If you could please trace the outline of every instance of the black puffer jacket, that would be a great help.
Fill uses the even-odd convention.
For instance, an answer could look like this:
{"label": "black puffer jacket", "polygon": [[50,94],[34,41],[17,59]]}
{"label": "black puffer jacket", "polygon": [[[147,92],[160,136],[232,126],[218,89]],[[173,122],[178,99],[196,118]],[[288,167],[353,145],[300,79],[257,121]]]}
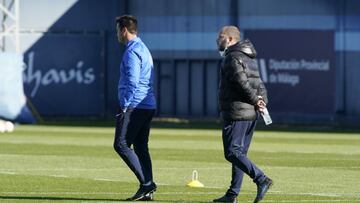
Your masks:
{"label": "black puffer jacket", "polygon": [[243,40],[229,47],[228,48],[225,53],[225,57],[222,62],[220,73],[220,80],[218,96],[221,115],[224,120],[256,120],[256,111],[255,106],[258,100],[258,96],[262,96],[266,104],[268,102],[266,89],[260,78],[257,61],[255,60],[256,52],[252,44],[249,40]]}

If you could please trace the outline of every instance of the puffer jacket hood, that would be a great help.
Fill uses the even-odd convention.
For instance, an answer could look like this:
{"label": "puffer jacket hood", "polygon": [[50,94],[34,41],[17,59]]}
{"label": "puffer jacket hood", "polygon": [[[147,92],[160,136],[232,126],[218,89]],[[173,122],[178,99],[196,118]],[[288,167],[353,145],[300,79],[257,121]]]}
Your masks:
{"label": "puffer jacket hood", "polygon": [[234,52],[238,51],[244,53],[246,55],[251,58],[256,58],[257,54],[257,53],[253,45],[250,41],[251,40],[246,39],[241,41],[240,41],[233,45],[228,48],[225,54],[226,55],[230,53],[230,52]]}

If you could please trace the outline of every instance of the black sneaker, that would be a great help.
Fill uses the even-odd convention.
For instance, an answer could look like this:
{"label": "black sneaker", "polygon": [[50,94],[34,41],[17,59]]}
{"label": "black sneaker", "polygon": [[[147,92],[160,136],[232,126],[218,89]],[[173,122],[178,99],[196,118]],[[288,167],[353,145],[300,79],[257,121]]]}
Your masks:
{"label": "black sneaker", "polygon": [[[128,201],[137,201],[142,199],[148,195],[153,192],[157,190],[156,189],[157,187],[155,183],[151,183],[150,185],[146,186],[141,185],[137,192],[131,197],[125,200]],[[152,198],[152,195],[151,196]]]}
{"label": "black sneaker", "polygon": [[273,185],[273,181],[269,178],[266,178],[265,180],[258,184],[257,185],[257,195],[254,201],[254,203],[258,203],[259,202],[263,199],[269,188]]}
{"label": "black sneaker", "polygon": [[217,202],[230,203],[238,203],[237,196],[229,196],[225,194],[225,195],[217,199],[214,199],[213,202]]}
{"label": "black sneaker", "polygon": [[153,192],[149,192],[151,193],[146,194],[143,198],[142,198],[137,201],[153,201]]}

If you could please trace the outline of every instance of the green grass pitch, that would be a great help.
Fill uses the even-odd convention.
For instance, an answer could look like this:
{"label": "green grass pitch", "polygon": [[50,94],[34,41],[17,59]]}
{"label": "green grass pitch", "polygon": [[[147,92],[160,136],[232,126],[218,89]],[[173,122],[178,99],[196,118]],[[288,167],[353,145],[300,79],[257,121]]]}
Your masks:
{"label": "green grass pitch", "polygon": [[[77,127],[55,126],[18,126],[13,134],[0,134],[0,202],[118,202],[130,196],[137,190],[138,184],[134,176],[117,155],[112,147],[114,127]],[[258,165],[274,180],[275,184],[268,193],[263,202],[360,202],[360,133],[317,132],[256,131],[249,152],[249,157]],[[151,132],[150,147],[153,162],[154,178],[158,185],[158,189],[154,196],[156,202],[210,202],[214,199],[224,194],[230,182],[231,172],[230,164],[224,159],[222,146],[220,129],[185,129],[153,128]],[[239,202],[252,202],[256,194],[256,187],[249,178],[245,176],[242,190],[239,196]],[[199,174],[199,180],[206,186],[203,188],[189,188],[185,186],[190,180],[193,170],[197,170]]]}

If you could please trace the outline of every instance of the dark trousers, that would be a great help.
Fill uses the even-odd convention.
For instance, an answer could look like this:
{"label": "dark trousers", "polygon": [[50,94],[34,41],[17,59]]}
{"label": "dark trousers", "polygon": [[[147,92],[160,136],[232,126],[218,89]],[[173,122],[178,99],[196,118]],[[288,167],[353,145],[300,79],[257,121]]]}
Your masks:
{"label": "dark trousers", "polygon": [[[151,158],[149,153],[148,144],[150,128],[150,123],[155,112],[155,109],[134,109],[128,112],[117,114],[116,119],[116,125],[114,145],[114,149],[120,156],[123,160],[136,176],[140,183],[140,184],[144,184],[153,181],[152,166]],[[133,149],[130,148],[133,146]]]}
{"label": "dark trousers", "polygon": [[224,124],[222,134],[225,158],[232,164],[232,176],[231,185],[227,192],[227,195],[231,196],[239,194],[242,182],[244,173],[250,176],[256,184],[257,183],[263,181],[265,177],[264,173],[253,163],[248,159],[247,154],[252,138],[253,134],[256,124],[256,120],[252,121],[224,121]]}

